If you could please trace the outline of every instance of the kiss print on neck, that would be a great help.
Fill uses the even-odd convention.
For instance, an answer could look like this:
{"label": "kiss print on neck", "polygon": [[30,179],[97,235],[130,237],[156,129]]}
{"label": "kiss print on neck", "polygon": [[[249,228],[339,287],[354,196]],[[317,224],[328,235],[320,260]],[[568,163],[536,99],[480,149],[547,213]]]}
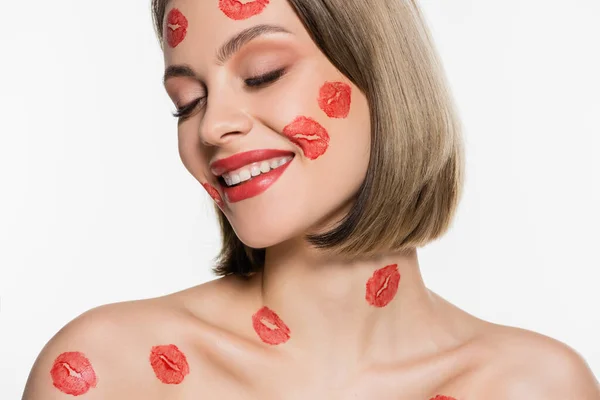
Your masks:
{"label": "kiss print on neck", "polygon": [[203,183],[202,185],[211,197],[222,210],[224,204],[220,194],[217,189],[208,183]]}
{"label": "kiss print on neck", "polygon": [[346,118],[349,114],[351,102],[351,88],[348,84],[341,82],[327,82],[321,87],[318,100],[320,108],[331,118]]}
{"label": "kiss print on neck", "polygon": [[376,307],[384,307],[394,298],[397,292],[400,279],[400,274],[397,268],[397,264],[391,264],[374,272],[372,276],[368,281],[366,285],[366,295],[365,297],[369,304]]}
{"label": "kiss print on neck", "polygon": [[234,20],[243,20],[249,18],[262,12],[271,0],[261,0],[247,1],[243,4],[240,0],[219,0],[219,8],[226,16]]}
{"label": "kiss print on neck", "polygon": [[434,396],[436,397],[429,399],[432,400],[456,400],[455,398],[447,396],[439,395]]}
{"label": "kiss print on neck", "polygon": [[189,373],[189,366],[185,355],[173,344],[167,345],[152,346],[150,357],[150,363],[156,376],[162,383],[169,384],[180,384]]}
{"label": "kiss print on neck", "polygon": [[185,39],[187,32],[188,24],[188,20],[178,9],[174,8],[168,13],[167,20],[167,29],[166,33],[167,41],[170,47],[174,48],[178,45]]}
{"label": "kiss print on neck", "polygon": [[95,388],[97,384],[97,378],[94,370],[90,362],[82,352],[64,352],[57,357],[54,362],[50,372],[54,386],[64,393],[75,396],[83,395],[91,388]]}
{"label": "kiss print on neck", "polygon": [[313,160],[319,157],[325,153],[329,145],[329,136],[326,130],[317,122],[311,118],[303,116],[299,116],[291,123],[286,126],[283,130],[283,134],[289,138],[294,143],[301,147],[306,157]]}
{"label": "kiss print on neck", "polygon": [[263,342],[272,345],[278,345],[287,342],[290,338],[290,330],[274,311],[265,306],[255,313],[252,317],[253,326],[255,331]]}

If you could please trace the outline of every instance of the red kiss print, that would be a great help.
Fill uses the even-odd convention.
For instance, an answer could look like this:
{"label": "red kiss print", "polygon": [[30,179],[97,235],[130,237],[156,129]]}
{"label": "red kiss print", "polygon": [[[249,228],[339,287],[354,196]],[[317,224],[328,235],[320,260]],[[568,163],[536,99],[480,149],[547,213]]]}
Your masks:
{"label": "red kiss print", "polygon": [[348,84],[341,82],[327,82],[321,87],[318,100],[320,108],[331,118],[346,118],[349,114],[351,102],[351,88]]}
{"label": "red kiss print", "polygon": [[317,122],[309,117],[299,116],[291,123],[283,129],[283,134],[302,149],[306,157],[313,160],[324,154],[327,150],[330,138],[326,130]]}
{"label": "red kiss print", "polygon": [[268,4],[269,4],[270,0],[256,0],[243,4],[238,0],[219,0],[219,8],[225,15],[234,20],[243,20],[249,18],[262,12]]}
{"label": "red kiss print", "polygon": [[83,395],[91,388],[95,388],[97,383],[97,378],[94,370],[90,362],[83,353],[77,352],[64,352],[58,356],[54,362],[50,372],[53,381],[53,385],[58,389],[64,393],[75,396]]}
{"label": "red kiss print", "polygon": [[397,264],[391,264],[374,272],[373,276],[368,281],[366,285],[366,300],[372,305],[376,307],[384,307],[393,299],[397,292],[400,279],[400,274],[397,268]]}
{"label": "red kiss print", "polygon": [[[273,345],[276,345],[284,343],[290,339],[290,330],[284,322],[279,317],[276,313],[267,307],[263,307],[252,316],[252,320],[254,329],[263,342]],[[276,327],[272,328],[264,324],[263,320]]]}
{"label": "red kiss print", "polygon": [[207,183],[202,184],[202,185],[211,197],[216,202],[219,207],[223,208],[224,203],[218,190],[208,183]]}
{"label": "red kiss print", "polygon": [[189,373],[189,366],[185,356],[174,344],[167,345],[153,346],[151,350],[150,359],[150,363],[154,371],[156,376],[162,383],[169,384],[180,384]]}
{"label": "red kiss print", "polygon": [[187,32],[188,25],[188,21],[186,17],[177,9],[173,8],[169,13],[167,17],[167,30],[166,34],[168,43],[170,47],[174,48],[182,42],[186,36]]}
{"label": "red kiss print", "polygon": [[432,400],[456,400],[455,398],[447,396],[439,395],[434,396],[436,397],[429,399]]}

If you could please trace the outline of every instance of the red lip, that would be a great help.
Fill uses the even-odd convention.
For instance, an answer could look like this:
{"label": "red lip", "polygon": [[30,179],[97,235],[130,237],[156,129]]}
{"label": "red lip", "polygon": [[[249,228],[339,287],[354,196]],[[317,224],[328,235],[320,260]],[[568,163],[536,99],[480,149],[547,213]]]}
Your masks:
{"label": "red lip", "polygon": [[325,153],[329,145],[329,136],[326,130],[317,122],[311,118],[303,116],[299,116],[291,123],[284,128],[283,134],[300,147],[301,147],[306,157],[313,160],[319,157]]}
{"label": "red lip", "polygon": [[254,150],[236,154],[227,158],[218,160],[213,162],[209,165],[211,171],[215,176],[219,176],[227,172],[238,169],[246,165],[256,162],[263,161],[269,159],[295,154],[291,151],[272,149],[262,149],[260,150]]}
{"label": "red lip", "polygon": [[269,4],[270,0],[257,0],[243,4],[237,0],[219,0],[219,7],[224,14],[230,18],[236,20],[243,20],[258,14],[262,12],[267,5]]}
{"label": "red lip", "polygon": [[372,305],[376,307],[384,307],[394,298],[397,292],[400,279],[400,274],[397,268],[397,264],[391,264],[374,272],[373,276],[368,281],[366,285],[366,300]]}
{"label": "red lip", "polygon": [[189,366],[185,356],[174,344],[167,345],[153,346],[150,355],[150,362],[155,374],[160,381],[166,384],[179,384],[184,380],[185,376],[189,374]]}
{"label": "red lip", "polygon": [[292,159],[285,164],[266,173],[262,173],[248,181],[242,183],[236,186],[231,187],[225,186],[219,179],[219,184],[224,193],[226,200],[230,203],[235,203],[258,195],[266,191],[285,171],[292,162]]}
{"label": "red lip", "polygon": [[[273,345],[276,345],[284,343],[290,339],[290,330],[284,322],[279,317],[276,313],[267,307],[263,307],[252,316],[253,326],[256,332],[263,342]],[[264,320],[277,328],[273,329],[267,326],[262,322]]]}
{"label": "red lip", "polygon": [[53,380],[53,385],[58,389],[64,393],[76,396],[83,395],[91,388],[95,388],[97,383],[95,372],[90,362],[83,353],[77,352],[66,352],[59,355],[54,362],[50,372]]}
{"label": "red lip", "polygon": [[[188,23],[187,19],[178,9],[174,8],[169,13],[167,17],[167,30],[166,34],[168,43],[170,47],[174,48],[183,41],[187,33]],[[177,26],[177,28],[173,28],[173,26]]]}

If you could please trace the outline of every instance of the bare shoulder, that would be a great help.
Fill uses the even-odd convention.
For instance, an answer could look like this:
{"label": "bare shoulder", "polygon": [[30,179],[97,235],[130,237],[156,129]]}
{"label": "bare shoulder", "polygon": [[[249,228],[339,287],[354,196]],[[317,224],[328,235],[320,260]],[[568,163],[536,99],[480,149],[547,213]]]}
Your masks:
{"label": "bare shoulder", "polygon": [[[171,361],[175,359],[203,364],[194,357],[200,352],[194,340],[205,337],[207,341],[211,340],[210,335],[217,337],[218,333],[202,322],[182,301],[185,296],[184,292],[151,299],[116,303],[100,306],[87,311],[73,319],[52,337],[40,352],[31,370],[23,395],[23,400],[43,400],[64,399],[84,394],[86,399],[100,399],[161,398],[160,388],[173,385],[161,385],[151,357],[168,358],[161,355],[160,351],[179,351],[182,356],[172,356]],[[196,289],[196,294],[210,293],[213,283],[209,282]],[[188,365],[175,365],[171,362],[167,367],[181,370],[182,378]],[[178,396],[184,395],[171,390],[171,394]]]}
{"label": "bare shoulder", "polygon": [[473,398],[499,399],[560,400],[600,400],[600,387],[590,368],[581,355],[565,343],[541,334],[523,329],[492,324],[490,331],[482,337],[481,344],[483,351],[487,353],[485,363],[469,386]]}

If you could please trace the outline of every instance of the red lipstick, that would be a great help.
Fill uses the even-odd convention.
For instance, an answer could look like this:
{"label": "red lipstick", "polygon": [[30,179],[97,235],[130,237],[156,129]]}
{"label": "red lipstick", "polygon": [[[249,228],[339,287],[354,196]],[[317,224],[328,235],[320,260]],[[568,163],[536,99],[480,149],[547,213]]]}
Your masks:
{"label": "red lipstick", "polygon": [[177,9],[173,8],[169,13],[167,17],[167,30],[166,34],[168,43],[170,47],[174,48],[178,45],[184,40],[187,33],[188,21],[186,17]]}
{"label": "red lipstick", "polygon": [[320,108],[331,118],[346,118],[349,114],[351,102],[351,88],[348,84],[341,82],[327,82],[321,87],[318,100]]}
{"label": "red lipstick", "polygon": [[180,384],[189,373],[189,366],[185,356],[175,345],[172,344],[168,345],[152,346],[150,357],[150,363],[154,371],[156,376],[162,383],[169,384]]}
{"label": "red lipstick", "polygon": [[247,2],[243,4],[237,0],[219,0],[219,7],[224,14],[228,17],[234,20],[243,20],[249,18],[262,12],[269,3],[269,0],[258,0]]}
{"label": "red lipstick", "polygon": [[[262,308],[252,316],[252,320],[254,329],[263,342],[273,345],[276,345],[284,343],[288,341],[290,337],[290,330],[284,322],[279,317],[276,313],[265,306]],[[264,321],[276,327],[272,328],[262,322]]]}
{"label": "red lipstick", "polygon": [[434,396],[436,397],[429,399],[432,400],[456,400],[455,398],[447,396],[439,395]]}
{"label": "red lipstick", "polygon": [[220,194],[217,189],[208,183],[201,184],[216,203],[220,208],[223,208],[223,201]]}
{"label": "red lipstick", "polygon": [[366,285],[366,295],[365,297],[368,303],[376,307],[385,307],[394,298],[397,292],[400,279],[400,274],[397,268],[397,264],[392,264],[380,269],[376,271],[368,281]]}
{"label": "red lipstick", "polygon": [[50,372],[53,381],[53,385],[58,389],[64,393],[76,396],[83,395],[91,388],[95,388],[97,383],[97,378],[94,370],[90,362],[83,353],[77,352],[66,352],[59,355],[54,362]]}
{"label": "red lipstick", "polygon": [[329,145],[329,136],[326,130],[317,122],[311,118],[303,116],[299,116],[291,123],[283,129],[283,134],[302,149],[306,157],[313,160],[319,157],[325,153]]}
{"label": "red lipstick", "polygon": [[[260,175],[253,177],[249,180],[232,187],[229,187],[220,181],[219,184],[228,202],[233,203],[241,201],[258,195],[266,191],[286,170],[293,160],[290,160],[285,164]],[[255,150],[242,153],[223,159],[213,162],[210,166],[211,170],[216,176],[220,176],[226,172],[234,170],[253,163],[283,156],[293,156],[294,152],[281,150]]]}

